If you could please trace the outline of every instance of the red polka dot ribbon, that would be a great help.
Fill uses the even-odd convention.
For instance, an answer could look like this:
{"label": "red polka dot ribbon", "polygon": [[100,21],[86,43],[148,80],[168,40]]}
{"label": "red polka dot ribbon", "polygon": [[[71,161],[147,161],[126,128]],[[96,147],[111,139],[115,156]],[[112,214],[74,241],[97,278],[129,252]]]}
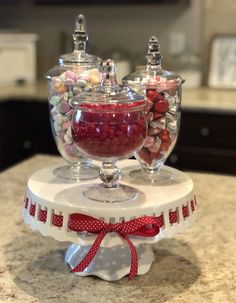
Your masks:
{"label": "red polka dot ribbon", "polygon": [[131,254],[131,263],[129,276],[129,280],[133,278],[137,274],[138,270],[138,257],[136,249],[134,245],[128,236],[133,236],[154,237],[159,233],[159,229],[163,226],[163,220],[159,217],[150,217],[148,216],[142,217],[125,222],[113,224],[109,223],[105,223],[93,217],[81,214],[76,213],[69,216],[68,227],[72,230],[78,232],[86,232],[98,234],[98,235],[86,256],[84,258],[71,272],[80,272],[84,271],[91,262],[95,256],[98,250],[103,239],[107,233],[114,232],[118,233],[120,236],[126,240],[129,246]]}

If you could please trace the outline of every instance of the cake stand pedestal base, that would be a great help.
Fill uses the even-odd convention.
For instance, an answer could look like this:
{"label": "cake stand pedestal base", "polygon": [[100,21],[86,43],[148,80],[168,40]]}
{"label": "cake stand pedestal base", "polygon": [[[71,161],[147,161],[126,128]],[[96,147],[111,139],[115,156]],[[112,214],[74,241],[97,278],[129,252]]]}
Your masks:
{"label": "cake stand pedestal base", "polygon": [[[100,247],[96,255],[93,260],[86,269],[82,272],[76,272],[75,274],[79,276],[85,276],[94,275],[99,277],[107,281],[116,281],[129,274],[131,261],[130,258],[130,250],[128,245],[117,245],[113,247]],[[154,254],[152,249],[149,245],[141,244],[135,247],[138,254],[138,275],[146,274],[149,270],[152,264],[155,259]],[[84,246],[75,244],[71,244],[66,252],[65,258],[65,262],[71,267],[71,269],[75,268],[86,255],[88,252],[91,246]]]}

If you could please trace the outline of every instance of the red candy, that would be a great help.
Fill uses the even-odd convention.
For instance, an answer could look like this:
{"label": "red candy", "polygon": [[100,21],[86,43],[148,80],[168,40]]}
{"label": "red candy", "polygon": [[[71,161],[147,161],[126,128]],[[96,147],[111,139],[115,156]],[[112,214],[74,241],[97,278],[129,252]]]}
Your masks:
{"label": "red candy", "polygon": [[72,134],[76,143],[81,150],[87,154],[95,157],[104,158],[121,157],[130,155],[142,145],[145,139],[146,133],[146,124],[145,119],[142,115],[140,110],[134,111],[122,111],[116,112],[115,110],[110,112],[103,111],[89,112],[85,111],[79,112],[80,116],[79,121],[74,121],[72,129]]}
{"label": "red candy", "polygon": [[143,147],[138,153],[139,157],[146,163],[150,165],[152,161],[151,161],[150,157],[150,153],[148,149]]}
{"label": "red candy", "polygon": [[[164,85],[162,91],[157,92],[157,90],[153,88],[146,89],[146,94],[148,101],[145,111],[149,122],[148,129],[148,134],[144,146],[138,153],[139,157],[148,165],[155,165],[157,160],[161,160],[168,151],[171,145],[172,141],[170,134],[167,128],[166,120],[165,116],[169,109],[169,102],[165,99],[164,94],[164,88],[170,90],[173,85],[169,86],[162,84]],[[177,86],[175,86],[171,92],[171,95],[176,92]]]}
{"label": "red candy", "polygon": [[152,152],[148,150],[149,149],[143,147],[138,153],[139,156],[143,161],[149,165],[151,165],[153,161],[154,161],[159,158],[163,156],[160,153],[160,151],[156,152]]}
{"label": "red candy", "polygon": [[164,98],[162,94],[156,91],[156,89],[148,89],[147,88],[146,93],[147,98],[153,102],[157,102],[157,101],[162,99]]}
{"label": "red candy", "polygon": [[152,161],[158,159],[160,156],[160,152],[157,152],[153,153],[155,152],[150,152],[149,156],[149,160],[152,164]]}
{"label": "red candy", "polygon": [[163,113],[157,112],[153,112],[153,120],[160,119],[163,115]]}
{"label": "red candy", "polygon": [[162,130],[159,135],[159,137],[162,141],[166,142],[170,142],[171,140],[169,132],[166,128],[165,130]]}
{"label": "red candy", "polygon": [[160,113],[164,113],[168,111],[169,105],[168,101],[163,99],[161,100],[157,102],[156,102],[154,107],[155,107],[156,112]]}
{"label": "red candy", "polygon": [[163,152],[168,151],[170,144],[170,142],[164,142],[164,140],[161,144],[159,151],[161,152],[165,151]]}

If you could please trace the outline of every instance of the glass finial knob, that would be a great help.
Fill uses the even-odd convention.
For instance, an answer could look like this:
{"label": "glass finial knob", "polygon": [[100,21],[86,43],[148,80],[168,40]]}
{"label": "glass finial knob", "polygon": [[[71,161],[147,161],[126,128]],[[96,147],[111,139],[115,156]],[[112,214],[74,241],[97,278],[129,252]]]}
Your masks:
{"label": "glass finial knob", "polygon": [[101,84],[106,92],[109,92],[117,90],[118,86],[118,85],[116,77],[116,67],[114,61],[110,59],[108,59],[103,62],[101,67],[101,71],[103,74],[102,78],[102,82]]}
{"label": "glass finial knob", "polygon": [[75,30],[73,35],[74,47],[75,50],[80,50],[84,51],[86,47],[86,43],[88,39],[88,36],[86,31],[85,20],[84,16],[80,14],[81,15],[78,15],[75,26]]}
{"label": "glass finial knob", "polygon": [[151,38],[150,36],[148,47],[148,55],[146,56],[148,64],[153,65],[160,65],[162,57],[160,51],[160,45],[158,41],[157,37],[153,36]]}

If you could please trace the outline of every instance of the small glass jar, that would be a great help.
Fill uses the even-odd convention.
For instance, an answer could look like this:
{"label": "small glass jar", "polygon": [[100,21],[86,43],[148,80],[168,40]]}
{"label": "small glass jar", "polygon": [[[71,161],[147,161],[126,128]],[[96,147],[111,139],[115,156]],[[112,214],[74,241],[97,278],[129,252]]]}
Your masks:
{"label": "small glass jar", "polygon": [[48,82],[48,92],[50,115],[51,126],[53,134],[58,150],[64,159],[69,165],[64,166],[57,168],[54,172],[56,176],[66,179],[73,180],[81,180],[95,178],[98,176],[98,171],[96,167],[92,165],[90,160],[80,152],[77,149],[72,137],[71,130],[71,121],[73,113],[73,109],[70,105],[70,100],[82,92],[86,92],[92,87],[98,85],[101,81],[101,74],[98,68],[101,63],[101,59],[95,56],[87,54],[85,50],[88,37],[85,28],[85,21],[83,15],[79,15],[76,22],[75,31],[73,35],[74,49],[72,53],[62,55],[59,59],[59,64],[52,68],[46,75]]}
{"label": "small glass jar", "polygon": [[141,150],[135,153],[136,158],[140,164],[142,169],[129,173],[132,177],[141,179],[148,181],[148,182],[170,177],[168,173],[163,169],[161,169],[165,161],[175,146],[180,126],[180,111],[182,84],[184,82],[180,76],[174,73],[161,69],[161,61],[162,57],[159,50],[160,46],[156,37],[152,36],[149,41],[147,59],[147,65],[143,69],[139,69],[133,73],[123,78],[123,83],[131,87],[138,93],[145,94],[147,101],[145,112],[148,123],[148,130],[144,145]]}
{"label": "small glass jar", "polygon": [[72,125],[72,134],[79,151],[85,154],[92,159],[102,161],[102,167],[100,171],[100,177],[102,184],[94,184],[84,191],[84,195],[89,199],[101,202],[121,202],[134,199],[138,196],[138,191],[134,188],[119,183],[121,173],[116,164],[118,160],[128,158],[141,148],[144,142],[146,135],[146,120],[144,112],[145,102],[144,97],[136,93],[126,86],[122,87],[117,84],[115,73],[115,67],[113,61],[108,60],[103,65],[104,71],[102,84],[89,92],[77,97],[73,99],[72,103],[75,108]]}

